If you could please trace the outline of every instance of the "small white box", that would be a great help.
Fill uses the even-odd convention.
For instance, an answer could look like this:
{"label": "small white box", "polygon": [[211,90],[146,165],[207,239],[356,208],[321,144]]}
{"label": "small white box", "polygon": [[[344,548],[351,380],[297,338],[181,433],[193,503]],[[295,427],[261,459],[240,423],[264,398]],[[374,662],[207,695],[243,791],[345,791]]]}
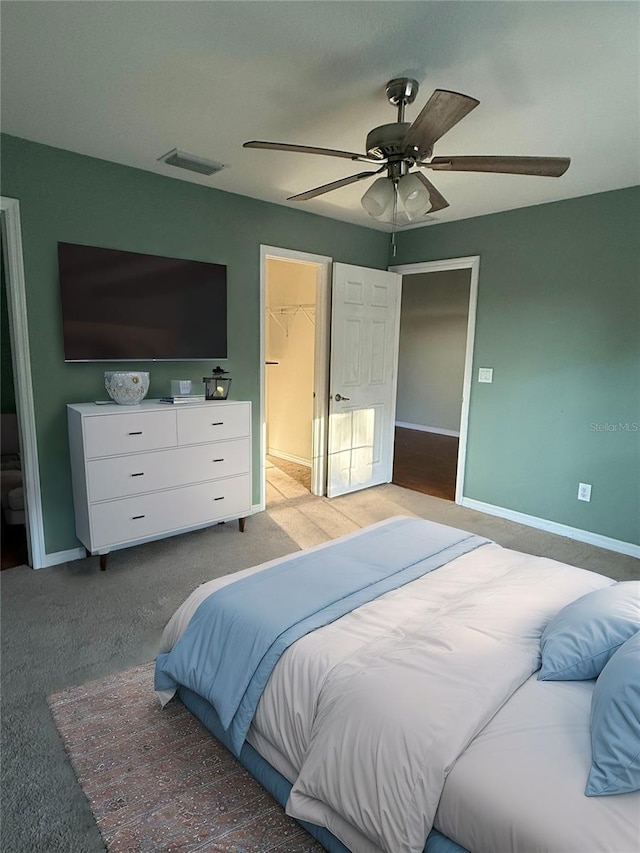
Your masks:
{"label": "small white box", "polygon": [[171,380],[171,396],[184,395],[191,394],[192,388],[192,381],[187,379],[181,379],[177,380]]}

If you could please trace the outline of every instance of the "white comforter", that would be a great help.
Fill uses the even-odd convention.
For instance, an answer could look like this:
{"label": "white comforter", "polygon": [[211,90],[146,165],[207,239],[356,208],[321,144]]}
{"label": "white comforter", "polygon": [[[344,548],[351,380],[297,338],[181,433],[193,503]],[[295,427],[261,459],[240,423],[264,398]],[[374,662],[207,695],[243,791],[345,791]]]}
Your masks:
{"label": "white comforter", "polygon": [[435,821],[435,827],[470,851],[530,853],[636,853],[640,848],[640,792],[594,798],[585,796],[584,790],[591,763],[591,741],[590,710],[595,681],[545,682],[533,675],[509,700],[457,760],[446,780]]}
{"label": "white comforter", "polygon": [[[548,620],[564,605],[587,592],[613,583],[608,578],[566,565],[504,549],[496,545],[486,545],[300,639],[284,653],[270,678],[254,719],[249,741],[294,784],[286,810],[291,816],[328,827],[353,853],[420,853],[431,828],[446,776],[460,754],[539,664],[539,637]],[[195,606],[187,600],[165,632],[163,651],[176,641]]]}

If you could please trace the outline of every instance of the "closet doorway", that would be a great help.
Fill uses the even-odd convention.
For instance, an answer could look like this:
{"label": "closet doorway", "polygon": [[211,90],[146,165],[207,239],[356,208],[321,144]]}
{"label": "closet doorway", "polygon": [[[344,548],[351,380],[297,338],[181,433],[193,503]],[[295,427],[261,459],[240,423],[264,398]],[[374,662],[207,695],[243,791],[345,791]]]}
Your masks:
{"label": "closet doorway", "polygon": [[403,275],[400,332],[393,482],[404,487],[461,504],[463,492],[477,294],[479,258],[473,257],[391,268]]}
{"label": "closet doorway", "polygon": [[262,459],[264,467],[263,492],[264,506],[308,494],[326,495],[326,416],[328,399],[329,315],[329,288],[331,259],[287,250],[263,247],[262,271],[263,321],[263,428]]}

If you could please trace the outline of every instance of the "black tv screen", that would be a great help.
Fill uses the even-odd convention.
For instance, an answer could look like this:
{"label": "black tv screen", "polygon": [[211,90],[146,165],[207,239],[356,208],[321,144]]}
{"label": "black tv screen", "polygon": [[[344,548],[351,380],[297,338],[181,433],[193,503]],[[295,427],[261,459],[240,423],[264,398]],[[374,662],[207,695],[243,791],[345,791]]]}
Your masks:
{"label": "black tv screen", "polygon": [[227,307],[226,266],[212,263],[179,259],[59,242],[58,253],[65,361],[99,361],[196,360],[223,359],[227,357]]}

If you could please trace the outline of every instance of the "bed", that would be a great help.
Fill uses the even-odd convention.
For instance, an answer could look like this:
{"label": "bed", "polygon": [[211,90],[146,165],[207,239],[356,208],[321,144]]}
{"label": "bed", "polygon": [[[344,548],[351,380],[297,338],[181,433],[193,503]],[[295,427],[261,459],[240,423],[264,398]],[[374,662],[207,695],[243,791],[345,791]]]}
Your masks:
{"label": "bed", "polygon": [[[163,704],[176,695],[326,849],[336,853],[537,853],[562,851],[628,853],[638,848],[640,793],[628,782],[626,793],[585,797],[585,784],[592,762],[591,718],[596,679],[540,681],[541,639],[565,611],[594,595],[617,594],[619,585],[602,575],[508,549],[467,532],[415,518],[397,517],[309,550],[203,584],[178,609],[166,627],[156,665],[156,689]],[[623,630],[632,641],[639,626],[634,609]],[[632,756],[629,773],[636,775]]]}

